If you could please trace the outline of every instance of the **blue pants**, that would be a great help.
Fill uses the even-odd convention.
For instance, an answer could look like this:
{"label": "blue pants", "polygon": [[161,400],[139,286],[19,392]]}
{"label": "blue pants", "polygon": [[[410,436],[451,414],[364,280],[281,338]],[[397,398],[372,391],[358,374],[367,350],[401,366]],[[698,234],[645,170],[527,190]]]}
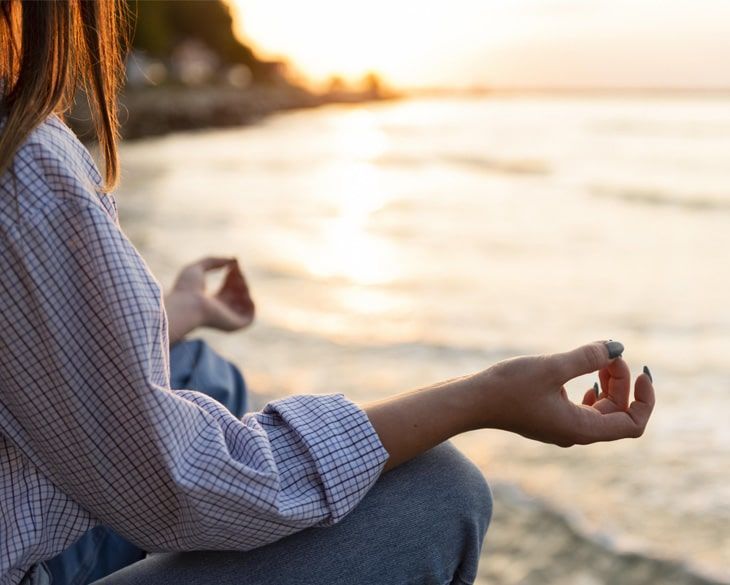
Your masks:
{"label": "blue pants", "polygon": [[[382,476],[358,506],[336,526],[325,528],[310,528],[269,545],[247,552],[198,552],[155,554],[149,556],[108,528],[102,526],[89,531],[70,548],[44,564],[53,585],[85,585],[93,582],[99,585],[158,585],[185,583],[267,585],[339,583],[344,584],[470,584],[474,581],[483,540],[491,517],[491,493],[480,471],[450,444],[444,444]],[[172,386],[200,390],[219,400],[239,417],[246,410],[246,387],[240,372],[201,341],[178,343],[171,351]]]}

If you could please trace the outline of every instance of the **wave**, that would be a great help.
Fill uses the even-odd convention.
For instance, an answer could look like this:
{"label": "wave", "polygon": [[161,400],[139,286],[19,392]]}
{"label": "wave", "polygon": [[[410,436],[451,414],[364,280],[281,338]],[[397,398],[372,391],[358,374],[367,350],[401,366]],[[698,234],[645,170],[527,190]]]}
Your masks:
{"label": "wave", "polygon": [[308,331],[285,328],[260,321],[255,332],[259,343],[267,342],[279,344],[290,344],[294,346],[311,350],[331,350],[336,349],[340,352],[347,352],[364,357],[376,357],[380,359],[411,359],[418,363],[440,360],[445,362],[451,360],[474,360],[484,364],[518,355],[524,355],[534,352],[534,348],[514,346],[487,347],[475,345],[440,343],[436,341],[418,339],[410,341],[367,341],[350,338],[342,338]]}
{"label": "wave", "polygon": [[490,172],[517,175],[549,175],[550,169],[546,164],[539,160],[523,159],[503,159],[464,155],[448,155],[440,157],[447,163],[468,167],[472,169]]}
{"label": "wave", "polygon": [[726,585],[730,583],[679,560],[662,558],[640,551],[622,549],[611,535],[591,533],[582,526],[578,518],[552,507],[543,500],[530,496],[513,484],[491,481],[495,501],[494,514],[482,556],[478,583],[534,585],[553,585],[568,583],[627,585],[659,584],[664,585]]}
{"label": "wave", "polygon": [[614,134],[624,137],[630,135],[638,136],[667,137],[671,139],[678,137],[685,139],[725,139],[730,133],[730,123],[718,119],[702,121],[696,119],[683,121],[657,120],[637,120],[627,119],[596,123],[592,127],[596,132]]}
{"label": "wave", "polygon": [[[364,339],[349,335],[340,336],[303,329],[284,327],[260,319],[254,334],[258,343],[296,348],[323,356],[345,356],[350,355],[380,363],[407,363],[415,365],[426,363],[459,364],[465,367],[479,367],[519,355],[530,355],[540,351],[539,347],[517,344],[508,344],[493,345],[463,342],[458,343],[446,340],[414,338],[401,340],[377,339]],[[698,336],[725,336],[730,334],[730,324],[724,321],[707,322],[689,326],[667,324],[661,325],[638,322],[635,317],[617,322],[617,327],[641,335],[660,336],[676,340],[681,339],[688,340]]]}
{"label": "wave", "polygon": [[542,161],[531,159],[504,159],[493,157],[485,157],[466,154],[443,154],[431,156],[412,156],[400,154],[392,154],[379,157],[375,162],[380,165],[388,166],[417,167],[439,164],[464,167],[474,171],[487,173],[529,176],[541,176],[550,174],[551,170],[549,166]]}
{"label": "wave", "polygon": [[715,211],[726,212],[730,211],[730,199],[724,199],[714,196],[695,195],[691,196],[668,192],[656,189],[629,188],[625,189],[617,188],[595,187],[590,190],[595,196],[613,198],[636,204],[679,208],[694,211]]}

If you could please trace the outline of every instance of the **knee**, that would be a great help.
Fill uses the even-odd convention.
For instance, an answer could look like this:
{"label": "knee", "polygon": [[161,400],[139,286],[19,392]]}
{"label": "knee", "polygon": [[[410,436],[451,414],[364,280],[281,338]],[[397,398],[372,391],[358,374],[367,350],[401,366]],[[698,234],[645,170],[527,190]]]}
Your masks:
{"label": "knee", "polygon": [[493,500],[491,490],[482,472],[466,457],[449,442],[437,447],[430,452],[431,464],[438,490],[443,504],[442,509],[445,517],[458,522],[465,531],[482,541],[491,521],[493,508]]}
{"label": "knee", "polygon": [[413,568],[434,577],[433,582],[446,583],[473,583],[476,578],[483,543],[492,515],[492,495],[486,480],[480,470],[450,443],[445,443],[427,452],[403,466],[403,478],[408,487],[406,504],[411,510],[413,537],[418,544],[423,564]]}

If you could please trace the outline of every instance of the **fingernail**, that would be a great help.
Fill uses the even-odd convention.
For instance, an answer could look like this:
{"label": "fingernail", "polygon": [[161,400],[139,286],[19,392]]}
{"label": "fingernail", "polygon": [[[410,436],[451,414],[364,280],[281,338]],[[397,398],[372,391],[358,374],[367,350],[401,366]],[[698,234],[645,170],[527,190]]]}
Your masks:
{"label": "fingernail", "polygon": [[608,350],[610,360],[611,359],[617,358],[621,356],[624,350],[624,346],[620,342],[611,340],[605,343]]}
{"label": "fingernail", "polygon": [[649,369],[645,364],[643,367],[643,373],[647,375],[652,383],[653,383],[653,377]]}
{"label": "fingernail", "polygon": [[595,382],[593,388],[597,399],[598,399],[600,394],[598,382]]}

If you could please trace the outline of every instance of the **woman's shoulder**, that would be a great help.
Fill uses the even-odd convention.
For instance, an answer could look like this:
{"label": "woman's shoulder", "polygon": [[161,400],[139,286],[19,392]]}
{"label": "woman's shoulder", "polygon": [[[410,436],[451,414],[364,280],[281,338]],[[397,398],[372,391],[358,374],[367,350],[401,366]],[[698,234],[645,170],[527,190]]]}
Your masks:
{"label": "woman's shoulder", "polygon": [[60,152],[65,156],[71,155],[72,161],[77,164],[84,178],[90,181],[95,190],[100,190],[103,182],[95,161],[89,151],[72,130],[66,125],[58,115],[52,113],[38,129],[38,139],[47,143],[51,143],[55,152]]}
{"label": "woman's shoulder", "polygon": [[11,167],[0,176],[0,216],[5,215],[5,220],[19,221],[21,217],[62,201],[82,205],[100,205],[111,214],[115,211],[113,201],[103,202],[108,196],[101,194],[102,180],[92,156],[75,135],[57,115],[51,115],[33,130],[15,154]]}

